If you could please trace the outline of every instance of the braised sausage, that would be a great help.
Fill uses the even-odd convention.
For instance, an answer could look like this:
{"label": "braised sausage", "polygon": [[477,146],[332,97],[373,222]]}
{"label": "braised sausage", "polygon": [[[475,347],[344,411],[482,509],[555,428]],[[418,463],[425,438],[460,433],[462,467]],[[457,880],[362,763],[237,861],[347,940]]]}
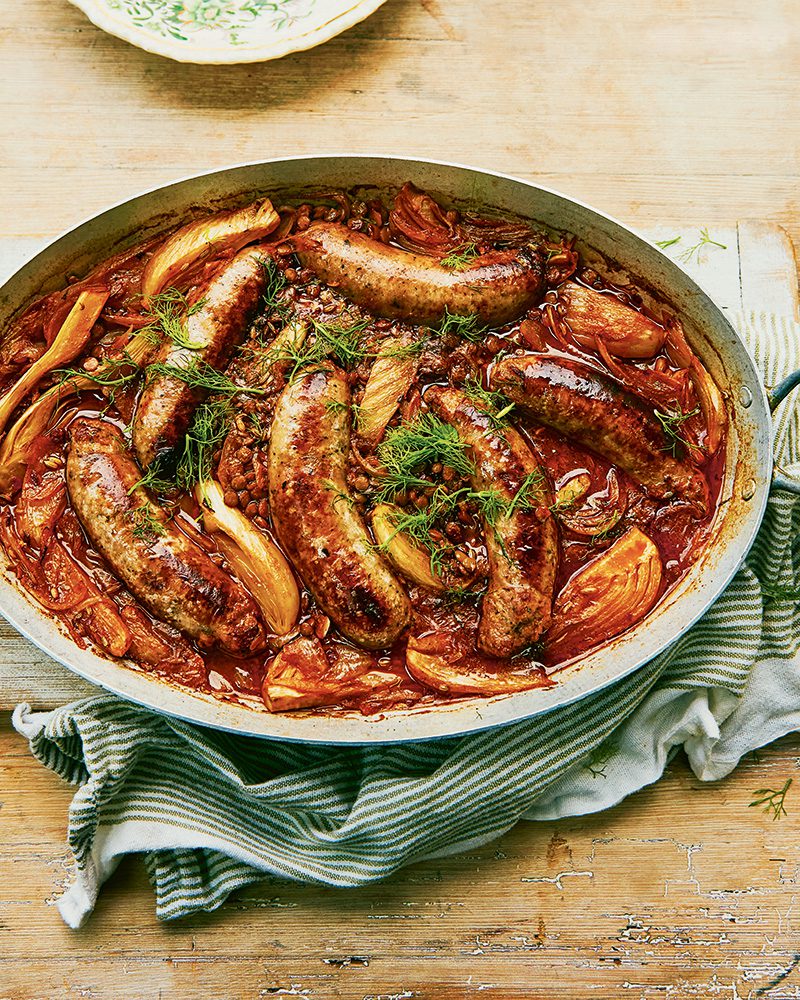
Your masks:
{"label": "braised sausage", "polygon": [[425,394],[425,402],[436,414],[456,428],[460,437],[470,448],[476,470],[472,485],[475,490],[491,490],[511,511],[499,515],[493,524],[485,523],[485,541],[489,562],[489,587],[483,599],[477,647],[489,656],[510,657],[536,641],[549,624],[558,559],[557,530],[546,500],[546,480],[530,448],[513,428],[496,429],[489,415],[475,405],[459,390],[433,386]]}
{"label": "braised sausage", "polygon": [[[256,652],[265,646],[265,633],[255,602],[243,588],[213,562],[204,549],[184,534],[138,483],[141,474],[118,427],[99,419],[79,418],[71,424],[67,468],[67,485],[72,505],[90,539],[112,571],[155,617],[177,627],[204,644],[216,643],[231,654],[244,655]],[[135,511],[145,510],[146,520]]]}
{"label": "braised sausage", "polygon": [[269,447],[269,493],[274,528],[281,543],[320,607],[349,639],[369,649],[390,647],[410,621],[411,610],[408,596],[374,546],[347,490],[346,465],[350,435],[349,389],[344,374],[329,364],[299,376],[287,385],[277,403]]}
{"label": "braised sausage", "polygon": [[[267,272],[263,266],[263,255],[257,251],[248,250],[239,254],[212,280],[203,297],[201,307],[187,317],[185,326],[186,344],[181,345],[167,338],[159,350],[154,362],[177,368],[186,368],[199,362],[218,370],[225,365],[233,348],[244,332],[256,308],[265,285]],[[138,401],[132,428],[134,449],[141,465],[146,468],[158,457],[171,453],[186,432],[195,409],[205,396],[204,392],[169,374],[157,374],[148,378]]]}
{"label": "braised sausage", "polygon": [[518,249],[493,251],[477,258],[464,270],[448,268],[435,259],[387,245],[338,223],[319,223],[291,239],[301,262],[328,284],[339,288],[346,297],[378,316],[395,319],[407,319],[419,324],[435,324],[441,321],[446,310],[455,315],[476,315],[487,325],[498,326],[516,319],[540,299],[544,286],[545,254],[535,243]]}
{"label": "braised sausage", "polygon": [[492,388],[501,391],[540,422],[557,430],[601,455],[627,472],[653,497],[663,499],[679,496],[705,514],[709,503],[708,485],[704,477],[687,463],[671,454],[672,447],[662,428],[652,414],[652,409],[644,400],[625,389],[613,379],[580,362],[558,357],[522,356],[503,359],[494,365],[490,378]]}

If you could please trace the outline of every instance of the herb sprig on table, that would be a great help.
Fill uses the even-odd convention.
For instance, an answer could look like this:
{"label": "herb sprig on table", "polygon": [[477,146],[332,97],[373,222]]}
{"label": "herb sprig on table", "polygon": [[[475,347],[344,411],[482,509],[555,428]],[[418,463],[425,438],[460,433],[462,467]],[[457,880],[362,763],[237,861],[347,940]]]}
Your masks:
{"label": "herb sprig on table", "polygon": [[773,822],[788,814],[784,804],[787,793],[793,782],[793,778],[788,778],[781,789],[777,790],[770,788],[759,789],[754,792],[755,799],[749,804],[749,808],[760,807],[765,814],[772,814]]}

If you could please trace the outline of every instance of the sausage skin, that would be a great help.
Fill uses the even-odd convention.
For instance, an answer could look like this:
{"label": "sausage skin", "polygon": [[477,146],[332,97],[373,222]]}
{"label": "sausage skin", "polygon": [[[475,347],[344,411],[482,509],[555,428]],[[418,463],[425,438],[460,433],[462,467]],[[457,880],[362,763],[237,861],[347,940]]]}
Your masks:
{"label": "sausage skin", "polygon": [[528,445],[514,428],[496,429],[488,415],[476,406],[459,390],[432,385],[425,394],[425,403],[439,416],[457,430],[461,439],[469,446],[476,470],[472,485],[475,490],[489,490],[498,494],[508,504],[514,499],[528,476],[535,476],[528,503],[521,503],[509,514],[500,515],[493,525],[485,524],[485,541],[489,562],[489,587],[483,599],[477,647],[488,655],[502,658],[513,656],[538,639],[549,624],[558,562],[558,540],[556,527],[546,501],[544,476]]}
{"label": "sausage skin", "polygon": [[706,479],[687,463],[670,454],[670,445],[661,427],[653,416],[649,404],[624,388],[616,381],[580,362],[561,358],[534,356],[505,358],[494,365],[490,378],[492,389],[500,391],[542,423],[557,430],[594,451],[627,472],[653,497],[663,499],[679,496],[704,513],[708,510],[709,494]]}
{"label": "sausage skin", "polygon": [[544,287],[545,255],[535,244],[515,249],[494,251],[477,258],[464,270],[448,268],[435,259],[387,245],[338,223],[318,223],[290,240],[300,261],[329,285],[339,288],[347,298],[378,316],[393,319],[405,319],[420,324],[438,324],[447,310],[454,315],[476,315],[488,326],[498,326],[518,318],[540,299]]}
{"label": "sausage skin", "polygon": [[349,639],[365,648],[390,648],[412,618],[408,596],[374,546],[347,490],[346,467],[350,436],[349,388],[342,372],[328,365],[301,375],[287,385],[277,403],[269,447],[269,493],[275,533],[319,605]]}
{"label": "sausage skin", "polygon": [[[179,368],[186,368],[199,361],[215,369],[222,369],[253,315],[266,282],[266,272],[263,266],[263,254],[248,249],[235,257],[211,282],[206,291],[200,308],[186,319],[186,341],[194,347],[181,346],[167,337],[153,360]],[[148,379],[139,397],[132,427],[133,445],[140,464],[146,469],[157,457],[170,454],[186,433],[195,409],[207,394],[172,376],[160,374]]]}
{"label": "sausage skin", "polygon": [[[108,563],[112,571],[153,615],[206,644],[216,643],[231,654],[244,655],[256,652],[266,645],[265,633],[256,604],[247,592],[211,560],[203,548],[180,531],[142,487],[135,486],[142,476],[118,428],[100,419],[79,418],[71,424],[66,470],[68,491],[74,510],[95,547]],[[151,532],[136,530],[137,521],[133,512],[149,504],[148,513],[160,526]]]}

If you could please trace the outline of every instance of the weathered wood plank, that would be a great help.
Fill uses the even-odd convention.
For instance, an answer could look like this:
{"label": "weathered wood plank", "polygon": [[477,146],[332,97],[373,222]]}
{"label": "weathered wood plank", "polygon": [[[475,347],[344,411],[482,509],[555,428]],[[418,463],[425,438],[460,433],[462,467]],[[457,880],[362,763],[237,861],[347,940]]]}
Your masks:
{"label": "weathered wood plank", "polygon": [[787,817],[778,822],[748,807],[753,789],[798,778],[799,737],[785,738],[717,785],[701,785],[680,761],[672,765],[663,779],[608,813],[547,824],[524,823],[494,844],[462,856],[411,866],[380,885],[347,891],[298,886],[274,878],[235,895],[219,911],[161,927],[153,916],[152,896],[140,863],[126,862],[106,890],[90,923],[78,933],[65,929],[50,902],[67,881],[62,825],[71,790],[28,758],[20,738],[0,730],[0,798],[3,802],[0,884],[14,890],[0,895],[0,998],[89,996],[99,1000],[128,996],[226,1000],[284,995],[326,998],[413,997],[450,1000],[478,993],[504,1000],[606,997],[797,997],[800,993],[797,959],[800,846],[797,842],[797,798],[790,789]]}
{"label": "weathered wood plank", "polygon": [[[616,0],[538,5],[522,0],[391,0],[365,22],[321,48],[260,67],[180,67],[105,36],[69,4],[30,0],[5,6],[0,33],[0,236],[25,239],[31,249],[75,222],[149,186],[229,163],[295,153],[404,151],[506,170],[564,191],[635,225],[720,229],[743,217],[779,223],[800,240],[797,103],[800,31],[794,0],[632,3]],[[716,787],[700,789],[679,763],[661,783],[602,816],[541,826],[522,824],[502,841],[470,856],[415,866],[381,886],[345,893],[268,883],[238,895],[217,913],[162,929],[154,922],[150,892],[140,864],[125,863],[84,932],[69,933],[44,901],[65,881],[64,826],[70,791],[33,761],[2,720],[0,757],[0,1000],[179,996],[198,1000],[287,996],[448,1000],[485,994],[504,1000],[523,998],[799,998],[797,807],[778,824],[747,808],[753,789],[797,776],[798,740],[784,741]],[[61,701],[70,695],[30,663],[27,693]],[[749,273],[780,274],[759,251],[751,255],[740,230],[737,249]],[[35,655],[0,627],[0,661]],[[760,278],[745,300],[762,304],[780,284]]]}

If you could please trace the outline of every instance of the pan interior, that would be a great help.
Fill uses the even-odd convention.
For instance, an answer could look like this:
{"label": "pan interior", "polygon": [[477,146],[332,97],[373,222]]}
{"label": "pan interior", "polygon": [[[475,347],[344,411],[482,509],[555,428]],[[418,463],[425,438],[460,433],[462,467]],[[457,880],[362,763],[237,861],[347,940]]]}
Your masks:
{"label": "pan interior", "polygon": [[595,692],[630,673],[676,640],[717,598],[742,562],[761,522],[771,475],[771,424],[764,389],[745,347],[721,311],[681,268],[632,231],[612,219],[558,193],[505,175],[432,161],[391,157],[311,156],[247,164],[189,178],[131,199],[77,226],[35,256],[0,288],[0,324],[4,324],[34,296],[63,284],[65,274],[80,273],[121,247],[206,211],[245,203],[260,194],[305,192],[364,184],[380,188],[399,188],[407,179],[444,201],[473,203],[533,220],[554,231],[573,233],[587,261],[597,261],[607,274],[632,279],[679,312],[691,344],[727,396],[730,418],[726,475],[711,538],[701,557],[648,618],[639,626],[560,672],[554,688],[368,717],[353,713],[296,712],[290,715],[270,714],[260,704],[249,707],[186,691],[79,647],[18,589],[6,565],[0,578],[0,611],[18,630],[48,654],[91,682],[155,710],[206,725],[252,735],[307,742],[365,744],[428,739],[471,732],[532,717]]}

